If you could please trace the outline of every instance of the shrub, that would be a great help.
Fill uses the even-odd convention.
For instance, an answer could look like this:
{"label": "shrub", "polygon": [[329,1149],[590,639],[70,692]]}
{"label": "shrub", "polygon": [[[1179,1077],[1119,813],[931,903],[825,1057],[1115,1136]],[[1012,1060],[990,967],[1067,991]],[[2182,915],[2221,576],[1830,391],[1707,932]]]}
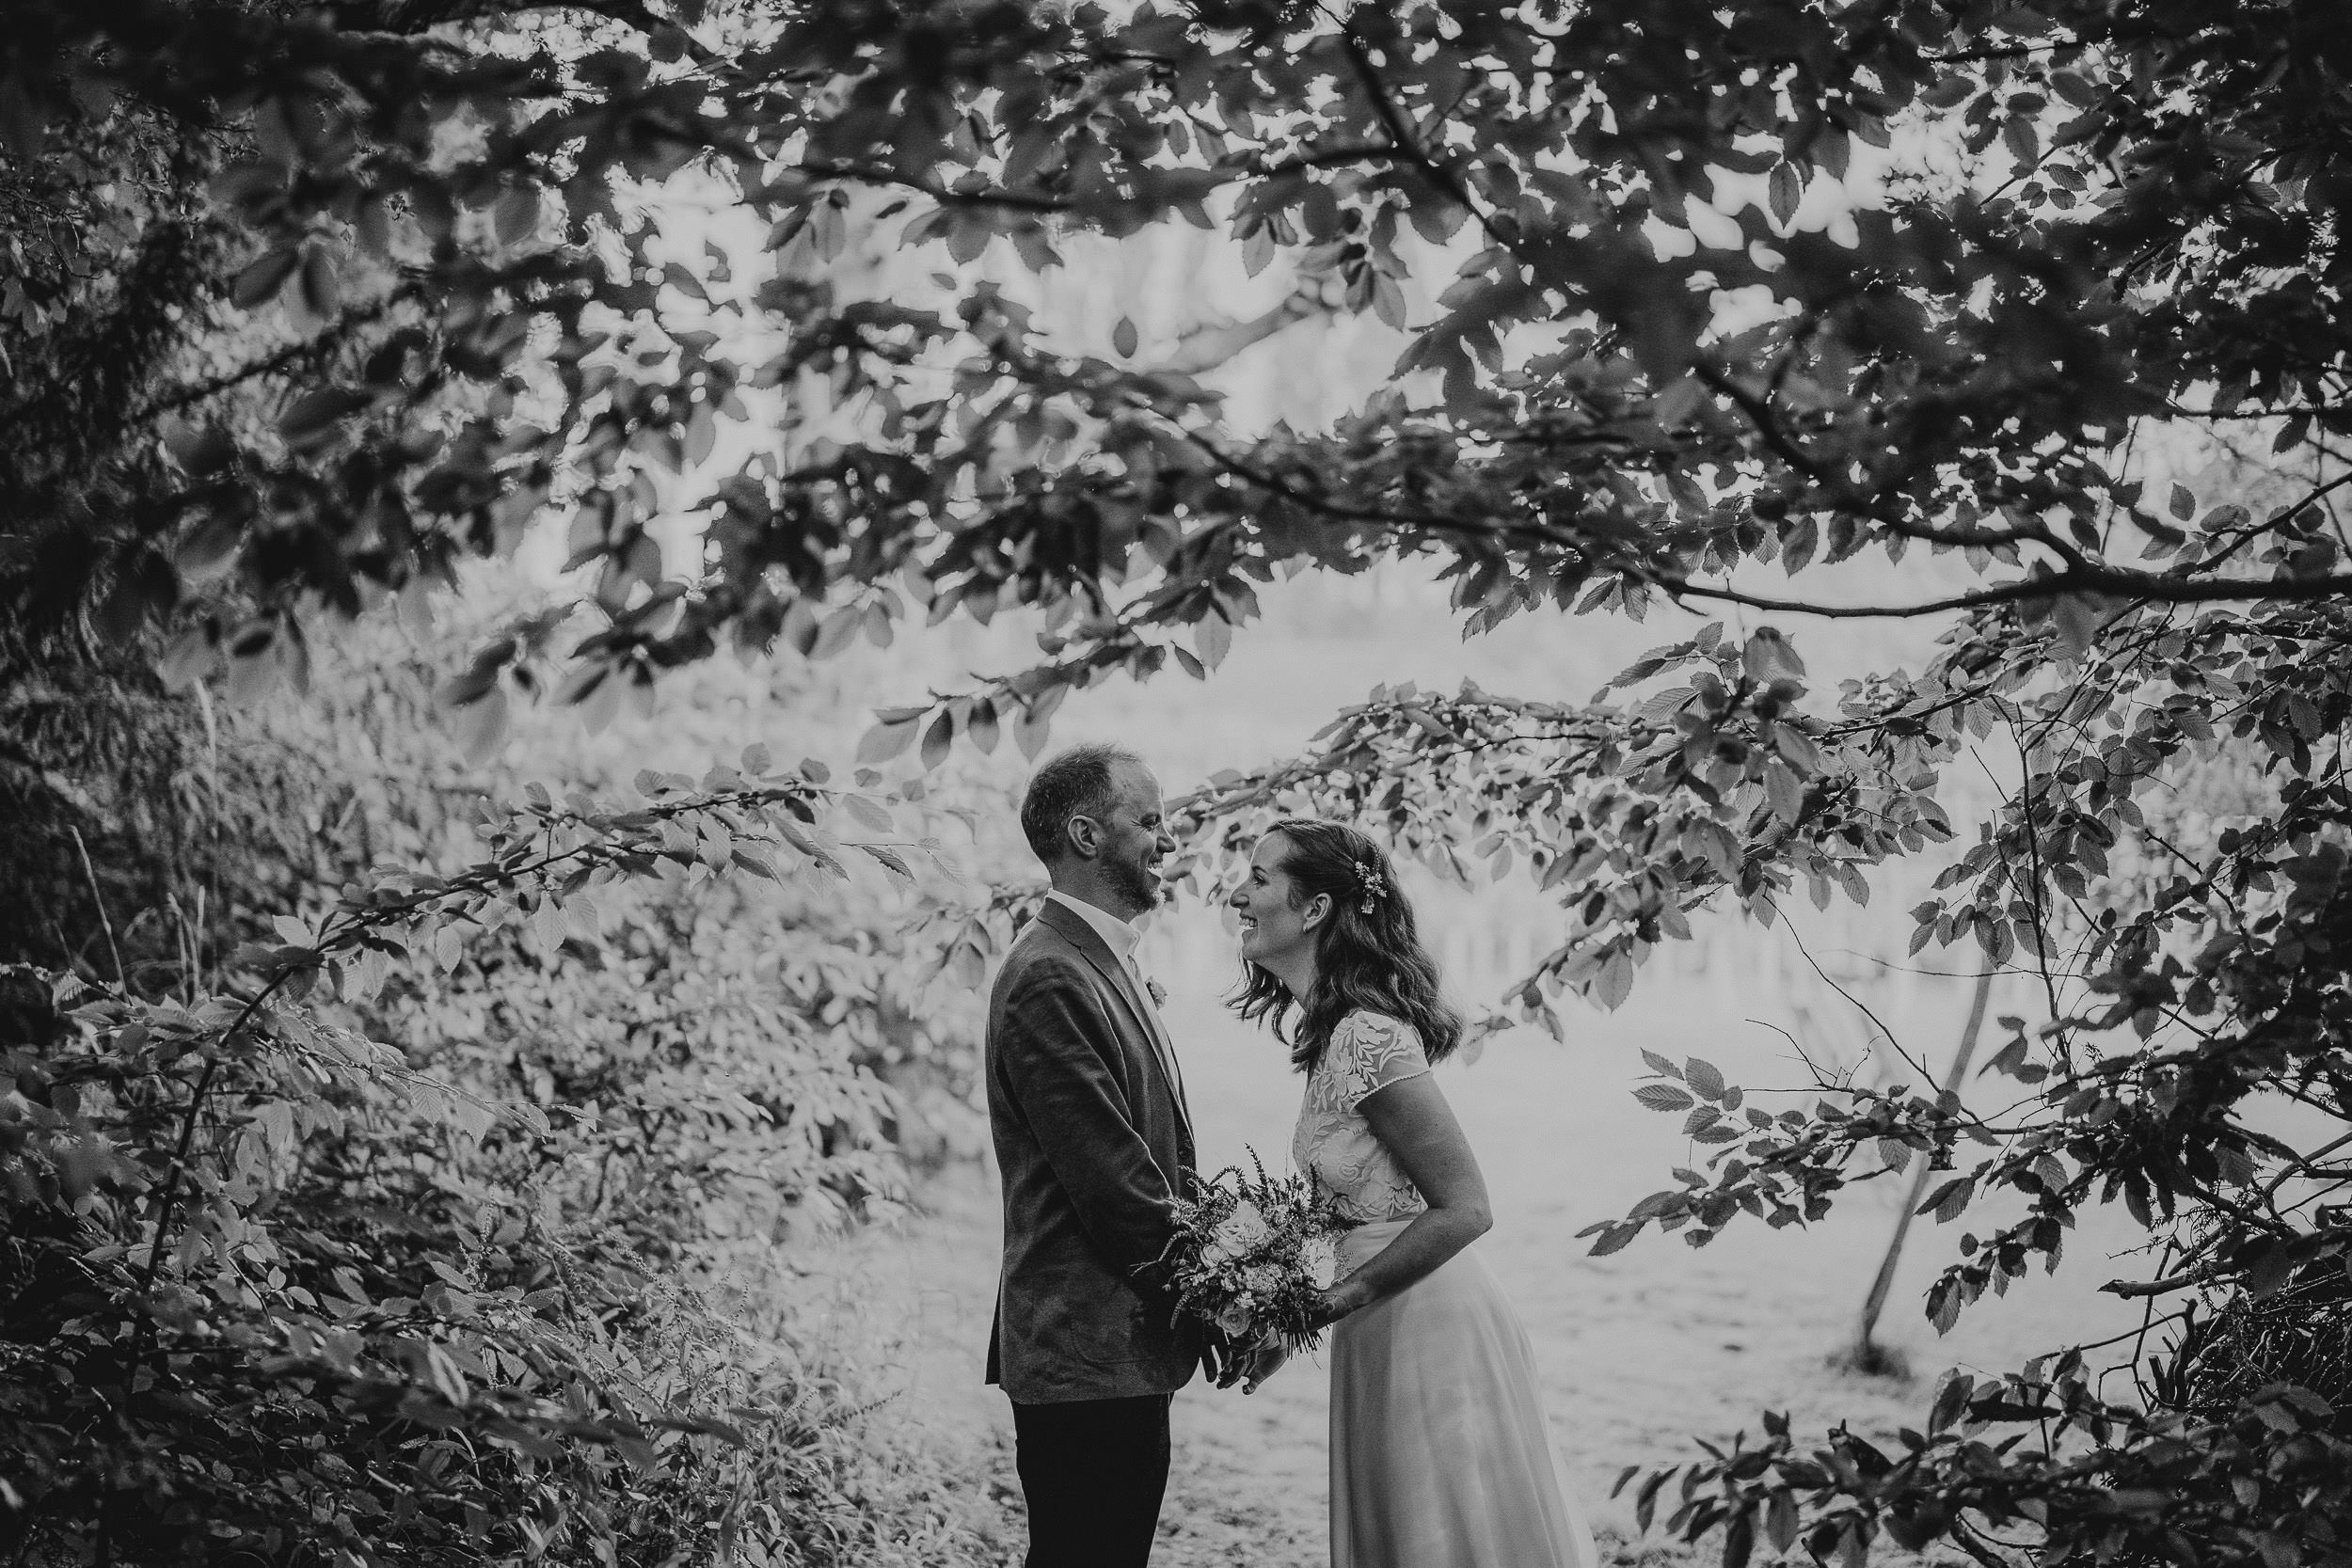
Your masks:
{"label": "shrub", "polygon": [[851,1517],[841,1477],[862,1461],[854,1408],[838,1386],[779,1354],[749,1354],[743,1330],[707,1306],[685,1265],[729,1233],[770,1233],[821,1195],[851,1207],[891,1191],[886,1092],[852,1057],[842,1032],[793,1009],[789,993],[755,974],[749,931],[708,932],[687,912],[715,869],[838,864],[813,822],[838,795],[797,773],[754,781],[725,769],[705,783],[648,776],[636,808],[532,800],[485,820],[487,854],[455,872],[377,871],[239,955],[215,988],[162,999],[33,965],[8,967],[8,1048],[0,1064],[0,1189],[10,1240],[0,1259],[0,1405],[18,1439],[0,1476],[8,1545],[29,1560],[449,1562],[526,1560],[653,1563],[724,1546],[783,1561],[862,1560],[885,1526]]}

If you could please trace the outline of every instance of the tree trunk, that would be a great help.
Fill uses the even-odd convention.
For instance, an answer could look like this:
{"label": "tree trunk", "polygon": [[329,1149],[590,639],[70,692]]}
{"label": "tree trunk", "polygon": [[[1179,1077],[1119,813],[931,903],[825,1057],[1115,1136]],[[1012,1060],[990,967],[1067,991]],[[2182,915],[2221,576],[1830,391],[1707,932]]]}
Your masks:
{"label": "tree trunk", "polygon": [[[1893,1282],[1911,1222],[1923,1197],[1931,1164],[1923,1157],[1915,1168],[1908,1193],[1899,1210],[1892,1236],[1859,1318],[1850,1357],[1851,1366],[1864,1370],[1883,1370],[1888,1359],[1873,1341],[1874,1330]],[[1976,979],[1970,1012],[1944,1085],[1945,1091],[1957,1093],[1962,1085],[1987,1008],[1994,967],[1989,956]]]}

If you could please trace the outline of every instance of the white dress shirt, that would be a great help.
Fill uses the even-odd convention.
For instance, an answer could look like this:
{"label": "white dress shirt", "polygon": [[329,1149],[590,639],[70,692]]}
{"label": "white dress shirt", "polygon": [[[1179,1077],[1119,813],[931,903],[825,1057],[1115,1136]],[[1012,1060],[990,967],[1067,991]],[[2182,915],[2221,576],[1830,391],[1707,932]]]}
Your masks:
{"label": "white dress shirt", "polygon": [[1140,927],[1100,908],[1056,890],[1048,893],[1047,901],[1062,905],[1081,917],[1103,940],[1129,974],[1143,1004],[1153,1044],[1171,1083],[1182,1096],[1182,1081],[1172,1047],[1157,1011],[1157,1003],[1134,954],[1143,936]]}
{"label": "white dress shirt", "polygon": [[1142,989],[1143,978],[1133,956],[1143,935],[1137,927],[1100,908],[1056,890],[1048,893],[1047,901],[1057,903],[1076,913],[1104,939],[1106,944]]}

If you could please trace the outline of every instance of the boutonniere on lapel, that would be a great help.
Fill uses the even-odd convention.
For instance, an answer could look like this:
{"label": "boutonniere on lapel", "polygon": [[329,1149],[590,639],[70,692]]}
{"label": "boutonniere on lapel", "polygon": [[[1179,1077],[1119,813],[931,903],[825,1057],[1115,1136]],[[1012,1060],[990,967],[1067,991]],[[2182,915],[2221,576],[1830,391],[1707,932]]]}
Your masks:
{"label": "boutonniere on lapel", "polygon": [[1167,1002],[1168,993],[1163,986],[1155,979],[1146,976],[1145,981],[1145,988],[1155,1007],[1164,1007]]}

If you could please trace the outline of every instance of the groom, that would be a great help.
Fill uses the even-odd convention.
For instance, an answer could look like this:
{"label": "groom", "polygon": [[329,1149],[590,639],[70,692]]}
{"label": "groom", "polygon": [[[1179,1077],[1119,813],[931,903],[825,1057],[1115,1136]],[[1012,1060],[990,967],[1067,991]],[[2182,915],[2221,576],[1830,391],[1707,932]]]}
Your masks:
{"label": "groom", "polygon": [[1142,1568],[1149,1559],[1169,1468],[1169,1401],[1205,1354],[1200,1332],[1174,1321],[1172,1294],[1159,1260],[1172,1235],[1171,1203],[1194,1164],[1194,1143],[1174,1052],[1133,953],[1141,934],[1131,922],[1160,901],[1156,865],[1172,848],[1157,781],[1136,756],[1112,747],[1085,745],[1054,756],[1036,771],[1020,810],[1024,834],[1049,872],[1053,892],[1009,953],[990,998],[986,1051],[988,1103],[1004,1198],[1003,1266],[986,1376],[1012,1400],[1018,1465],[1031,1526],[1026,1568]]}

